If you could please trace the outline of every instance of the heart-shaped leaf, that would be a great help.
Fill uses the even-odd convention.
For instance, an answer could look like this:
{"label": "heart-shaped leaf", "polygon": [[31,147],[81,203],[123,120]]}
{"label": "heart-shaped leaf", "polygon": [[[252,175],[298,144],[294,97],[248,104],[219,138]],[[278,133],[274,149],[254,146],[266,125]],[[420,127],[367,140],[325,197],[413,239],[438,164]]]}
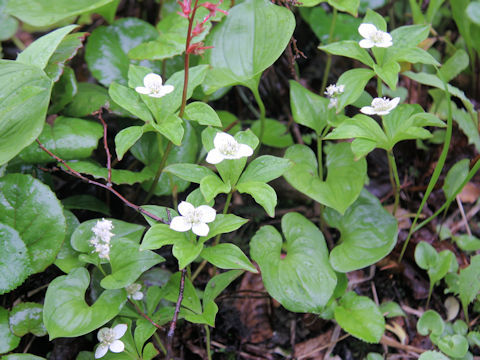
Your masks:
{"label": "heart-shaped leaf", "polygon": [[58,277],[51,282],[46,293],[44,307],[44,315],[43,319],[51,340],[58,337],[77,337],[88,333],[98,328],[106,323],[119,313],[126,299],[126,294],[125,290],[105,290],[98,298],[93,305],[89,306],[85,301],[85,293],[90,283],[90,277],[88,271],[83,268],[78,268],[73,270],[67,275]]}
{"label": "heart-shaped leaf", "polygon": [[13,334],[9,326],[9,315],[8,310],[0,306],[0,354],[7,353],[14,349],[19,345],[21,338]]}
{"label": "heart-shaped leaf", "polygon": [[16,230],[27,247],[27,252],[30,259],[30,273],[42,272],[46,267],[53,263],[65,237],[66,224],[61,205],[55,195],[48,186],[28,175],[18,174],[8,174],[0,179],[0,221]]}
{"label": "heart-shaped leaf", "polygon": [[327,172],[327,179],[324,181],[318,177],[318,166],[316,157],[312,150],[304,145],[294,145],[287,149],[285,157],[290,160],[295,164],[284,175],[285,179],[296,189],[317,201],[342,213],[354,202],[359,195],[364,185],[366,174],[366,161],[363,159],[356,161],[348,143],[339,143],[325,147]]}
{"label": "heart-shaped leaf", "polygon": [[43,307],[39,304],[31,302],[27,302],[23,303],[20,303],[14,306],[9,315],[9,322],[10,328],[14,334],[21,337],[29,333],[39,337],[46,335],[47,332],[43,323]]}
{"label": "heart-shaped leaf", "polygon": [[458,334],[454,334],[452,335],[446,335],[439,338],[437,344],[440,350],[444,353],[453,358],[462,358],[466,355],[469,348],[469,345],[466,337]]}
{"label": "heart-shaped leaf", "polygon": [[[259,229],[251,241],[250,246],[252,259],[258,263],[262,274],[262,278],[268,293],[290,311],[320,313],[331,297],[337,282],[336,275],[328,261],[328,252],[323,235],[314,224],[300,214],[291,212],[282,217],[282,231],[287,241],[284,245],[281,234],[272,226],[265,226]],[[287,255],[282,255],[282,248],[286,251]]]}
{"label": "heart-shaped leaf", "polygon": [[348,272],[363,268],[373,264],[387,256],[394,247],[396,243],[398,231],[398,227],[396,219],[383,208],[378,199],[366,190],[363,190],[358,198],[345,213],[343,216],[331,209],[326,209],[323,216],[329,225],[338,229],[341,233],[340,244],[335,247],[331,252],[330,257],[330,263],[335,270],[341,272]]}

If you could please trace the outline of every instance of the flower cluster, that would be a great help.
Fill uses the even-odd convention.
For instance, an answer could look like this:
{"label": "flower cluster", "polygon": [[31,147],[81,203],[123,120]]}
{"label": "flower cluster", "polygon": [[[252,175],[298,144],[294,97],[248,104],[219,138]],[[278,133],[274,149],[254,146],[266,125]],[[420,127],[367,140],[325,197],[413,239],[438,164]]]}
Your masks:
{"label": "flower cluster", "polygon": [[113,223],[109,220],[103,219],[98,221],[92,229],[91,229],[94,235],[90,240],[90,244],[96,249],[94,251],[98,253],[99,257],[102,258],[109,259],[110,243],[111,239],[114,235],[111,231],[113,228]]}
{"label": "flower cluster", "polygon": [[123,342],[119,340],[126,333],[128,326],[125,324],[119,324],[112,328],[103,327],[105,328],[100,329],[97,335],[98,340],[100,343],[95,352],[95,359],[103,357],[109,350],[115,353],[119,353],[124,351],[125,346]]}
{"label": "flower cluster", "polygon": [[371,106],[365,106],[360,109],[361,112],[368,115],[385,115],[389,114],[391,110],[392,110],[399,104],[400,98],[398,97],[391,99],[391,100],[384,97],[382,98],[374,98],[372,101]]}
{"label": "flower cluster", "polygon": [[359,43],[360,47],[365,48],[380,47],[384,48],[389,47],[393,45],[392,36],[387,32],[382,31],[377,29],[375,25],[367,23],[364,23],[359,26],[358,31],[363,38]]}
{"label": "flower cluster", "polygon": [[144,86],[139,86],[135,88],[136,92],[156,98],[162,97],[170,93],[174,90],[174,86],[170,85],[163,85],[161,76],[154,73],[150,73],[145,76],[143,80]]}
{"label": "flower cluster", "polygon": [[337,106],[338,102],[338,96],[344,92],[345,86],[341,85],[332,84],[327,87],[325,92],[324,93],[326,96],[330,98],[330,101],[328,107],[329,109]]}
{"label": "flower cluster", "polygon": [[140,291],[142,287],[142,285],[137,283],[133,283],[125,287],[125,289],[127,293],[127,298],[129,299],[138,300],[138,301],[143,299],[144,296],[142,292]]}
{"label": "flower cluster", "polygon": [[253,154],[253,149],[249,146],[245,144],[241,144],[236,141],[234,137],[226,133],[222,132],[218,132],[214,139],[214,149],[210,150],[207,155],[206,161],[211,164],[217,164],[226,159],[237,159],[250,156]]}
{"label": "flower cluster", "polygon": [[214,221],[216,216],[216,211],[211,207],[206,205],[202,205],[196,208],[190,203],[183,200],[178,206],[178,211],[181,216],[177,216],[173,218],[170,224],[170,228],[179,232],[185,232],[191,229],[193,233],[199,236],[208,236],[209,226],[206,224]]}

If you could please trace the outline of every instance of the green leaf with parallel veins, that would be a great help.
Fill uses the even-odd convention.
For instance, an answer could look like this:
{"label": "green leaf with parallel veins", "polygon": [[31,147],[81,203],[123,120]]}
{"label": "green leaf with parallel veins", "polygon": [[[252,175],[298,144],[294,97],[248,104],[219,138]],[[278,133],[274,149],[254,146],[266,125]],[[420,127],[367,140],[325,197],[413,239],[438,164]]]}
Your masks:
{"label": "green leaf with parallel veins", "polygon": [[155,265],[165,260],[164,258],[151,251],[140,251],[138,243],[132,241],[127,239],[120,238],[111,242],[112,246],[110,252],[110,262],[112,269],[112,273],[104,278],[100,283],[101,286],[106,289],[120,289],[136,281],[140,275]]}
{"label": "green leaf with parallel veins", "polygon": [[9,317],[8,310],[0,306],[0,354],[7,353],[13,350],[19,345],[21,338],[13,334],[9,327]]}
{"label": "green leaf with parallel veins", "polygon": [[[195,288],[189,279],[186,276],[184,287],[184,295],[181,306],[187,308],[198,314],[202,313],[202,307]],[[168,282],[161,290],[161,297],[162,297],[171,302],[176,303],[178,299],[180,284],[181,272],[177,272],[171,276]]]}
{"label": "green leaf with parallel veins", "polygon": [[[70,160],[86,158],[90,157],[92,153],[98,146],[98,141],[103,135],[103,129],[100,124],[92,121],[75,118],[71,118],[60,116],[55,119],[53,126],[47,123],[44,127],[38,139],[47,149],[64,160]],[[37,143],[33,143],[18,154],[22,162],[32,164],[41,163],[56,162],[53,158],[40,148]]]}
{"label": "green leaf with parallel veins", "polygon": [[83,117],[89,115],[103,107],[107,107],[110,99],[106,89],[96,84],[82,82],[78,84],[78,88],[77,92],[70,103],[62,110],[62,114],[73,117]]}
{"label": "green leaf with parallel veins", "polygon": [[92,74],[103,85],[108,86],[114,81],[123,85],[127,85],[129,66],[131,62],[127,55],[128,51],[140,44],[144,42],[156,39],[158,34],[155,28],[147,22],[134,18],[123,18],[116,21],[111,26],[105,26],[97,27],[89,37],[86,47],[85,59]]}
{"label": "green leaf with parallel veins", "polygon": [[207,247],[202,250],[200,256],[212,264],[222,269],[233,269],[244,270],[249,271],[255,273],[259,273],[247,257],[240,248],[233,244],[229,243],[222,243],[211,247]]}
{"label": "green leaf with parallel veins", "polygon": [[204,177],[200,182],[200,190],[202,194],[207,202],[214,199],[219,193],[224,193],[228,194],[231,190],[231,186],[225,183],[215,174]]}
{"label": "green leaf with parallel veins", "polygon": [[26,49],[19,54],[16,60],[17,62],[29,65],[33,65],[43,70],[46,66],[50,58],[65,36],[76,28],[78,25],[70,25],[60,28],[41,37],[28,46]]}
{"label": "green leaf with parallel veins", "polygon": [[327,174],[327,179],[324,181],[318,177],[317,160],[315,155],[311,149],[304,145],[294,145],[287,149],[285,157],[296,164],[288,170],[284,175],[285,179],[297,190],[309,196],[315,200],[342,213],[354,202],[359,195],[365,182],[366,174],[366,162],[364,158],[356,161],[348,143],[339,143],[325,147]]}
{"label": "green leaf with parallel veins", "polygon": [[193,241],[191,235],[188,239],[185,235],[185,237],[181,238],[173,243],[173,247],[172,252],[175,257],[178,261],[179,270],[183,269],[195,260],[200,254],[203,248],[203,242],[194,240]]}
{"label": "green leaf with parallel veins", "polygon": [[158,124],[154,123],[148,123],[144,125],[144,132],[153,131],[161,134],[171,141],[175,146],[181,146],[184,133],[183,121],[178,115],[174,114],[169,114],[162,122]]}
{"label": "green leaf with parallel veins", "polygon": [[[296,312],[305,312],[320,313],[331,297],[335,288],[337,281],[336,275],[328,261],[328,252],[323,235],[315,225],[300,214],[291,212],[282,217],[282,230],[287,242],[283,243],[282,237],[273,226],[265,226],[259,229],[252,239],[250,245],[251,258],[259,265],[265,287],[271,296],[281,303],[286,309]],[[282,248],[286,251],[286,255],[282,256]]]}
{"label": "green leaf with parallel veins", "polygon": [[254,181],[267,183],[283,175],[284,172],[290,168],[293,164],[286,159],[268,155],[264,155],[258,157],[251,162],[247,167],[240,178],[238,182],[239,184],[243,182],[250,182]]}
{"label": "green leaf with parallel veins", "polygon": [[44,358],[29,354],[25,354],[21,353],[23,354],[12,354],[6,355],[1,358],[1,360],[47,360]]}
{"label": "green leaf with parallel veins", "polygon": [[306,126],[314,130],[318,136],[327,125],[327,119],[328,99],[318,95],[308,90],[294,80],[290,80],[290,103],[292,111],[292,115],[296,123]]}
{"label": "green leaf with parallel veins", "polygon": [[22,150],[36,139],[41,132],[44,125],[52,86],[51,80],[47,77],[43,71],[35,66],[27,65],[12,61],[0,60],[0,82],[2,85],[0,89],[0,165],[6,163]]}
{"label": "green leaf with parallel veins", "polygon": [[185,115],[186,119],[196,121],[201,125],[221,127],[222,125],[221,121],[214,109],[206,103],[196,101],[198,102],[193,102],[188,104],[185,108]]}
{"label": "green leaf with parallel veins", "polygon": [[277,198],[275,190],[267,184],[263,182],[250,181],[246,181],[238,184],[235,189],[241,193],[246,193],[250,194],[259,205],[261,205],[270,217],[275,217],[275,207],[277,203]]}
{"label": "green leaf with parallel veins", "polygon": [[375,72],[392,90],[396,90],[396,85],[398,81],[398,74],[400,71],[400,65],[395,61],[390,61],[380,66],[375,63],[373,68]]}
{"label": "green leaf with parallel veins", "polygon": [[469,66],[469,57],[466,51],[462,49],[458,49],[442,66],[440,70],[439,70],[443,77],[447,82],[453,79]]}
{"label": "green leaf with parallel veins", "polygon": [[47,1],[43,0],[16,0],[14,1],[10,1],[7,6],[7,12],[28,24],[35,26],[48,26],[56,23],[62,20],[95,10],[102,6],[111,2],[113,0],[78,0],[74,1],[64,0],[51,0]]}
{"label": "green leaf with parallel veins", "polygon": [[207,167],[195,164],[173,164],[166,167],[163,171],[171,173],[185,180],[195,183],[201,183],[202,179],[208,176],[216,176],[214,172]]}
{"label": "green leaf with parallel veins", "polygon": [[333,55],[337,55],[355,59],[372,68],[373,68],[374,62],[372,58],[366,50],[360,47],[357,41],[349,40],[344,40],[346,41],[341,41],[322,46],[319,46],[319,49]]}
{"label": "green leaf with parallel veins", "polygon": [[141,126],[131,126],[124,129],[119,132],[115,137],[115,146],[118,160],[122,160],[123,157],[126,152],[140,139],[144,132],[144,128]]}
{"label": "green leaf with parallel veins", "polygon": [[391,57],[394,61],[401,62],[408,62],[412,64],[419,63],[437,66],[440,66],[440,63],[431,55],[426,51],[418,47],[411,47],[409,48],[401,48],[395,51],[394,55],[391,55]]}
{"label": "green leaf with parallel veins", "polygon": [[194,323],[201,324],[205,324],[214,327],[215,325],[215,318],[218,311],[218,306],[212,301],[203,305],[204,309],[203,313],[199,314],[194,314],[196,313],[191,312],[187,309],[181,309],[180,315],[184,317],[188,321]]}
{"label": "green leaf with parallel veins", "polygon": [[12,227],[16,230],[26,245],[31,264],[31,274],[41,272],[54,261],[56,256],[60,249],[65,236],[65,220],[60,202],[48,186],[28,175],[18,174],[8,174],[0,179],[0,222]]}
{"label": "green leaf with parallel veins", "polygon": [[390,32],[392,39],[393,44],[391,49],[400,48],[414,47],[427,38],[430,30],[430,25],[409,25],[407,26],[402,26],[395,29]]}
{"label": "green leaf with parallel veins", "polygon": [[328,3],[333,7],[334,7],[340,11],[347,12],[356,17],[357,15],[357,11],[360,4],[360,0],[328,0]]}
{"label": "green leaf with parallel veins", "polygon": [[[264,135],[262,141],[265,145],[277,148],[284,148],[293,144],[293,139],[287,128],[285,124],[281,123],[277,120],[267,118],[265,121]],[[254,134],[258,137],[261,131],[261,120],[256,120],[252,125],[250,129]]]}
{"label": "green leaf with parallel veins", "polygon": [[208,283],[205,288],[203,296],[203,302],[206,303],[216,300],[214,299],[237,278],[242,274],[243,274],[243,270],[232,270],[219,274],[210,279]]}
{"label": "green leaf with parallel veins", "polygon": [[67,273],[75,268],[84,266],[86,264],[79,259],[79,253],[73,249],[70,242],[71,236],[76,228],[80,225],[80,223],[73,213],[67,210],[64,210],[64,214],[66,221],[67,226],[65,239],[59,252],[54,263],[58,267],[64,272]]}
{"label": "green leaf with parallel veins", "polygon": [[26,302],[24,303],[20,303],[14,306],[9,315],[9,324],[10,328],[14,334],[21,337],[29,333],[39,337],[46,335],[47,332],[43,323],[43,305],[31,302]]}
{"label": "green leaf with parallel veins", "polygon": [[374,74],[374,72],[368,69],[358,68],[360,69],[352,69],[345,72],[339,77],[337,81],[337,85],[345,85],[344,92],[337,97],[337,113],[346,106],[355,102],[362,94],[368,81],[371,79]]}
{"label": "green leaf with parallel veins", "polygon": [[69,67],[65,67],[62,75],[57,82],[53,85],[51,100],[51,104],[48,110],[48,114],[55,114],[61,111],[66,105],[72,101],[78,90],[76,78],[73,69]]}
{"label": "green leaf with parallel veins", "polygon": [[90,277],[88,271],[83,268],[78,268],[73,270],[67,275],[58,277],[51,282],[46,293],[44,307],[43,319],[51,340],[60,337],[77,337],[88,333],[100,327],[109,321],[119,313],[126,299],[126,294],[125,290],[105,290],[91,306],[85,302],[85,293],[90,283]]}
{"label": "green leaf with parallel veins", "polygon": [[211,223],[208,224],[210,230],[207,236],[199,238],[202,243],[211,238],[217,235],[231,232],[236,230],[248,221],[248,220],[232,214],[217,214],[215,220]]}
{"label": "green leaf with parallel veins", "polygon": [[45,68],[45,73],[56,83],[64,71],[65,63],[74,57],[78,53],[79,49],[83,47],[83,43],[88,33],[74,33],[66,36],[60,43],[50,58]]}
{"label": "green leaf with parallel veins", "polygon": [[0,242],[2,250],[0,253],[0,272],[2,275],[0,278],[0,294],[3,294],[12,290],[19,286],[30,275],[30,261],[25,243],[23,241],[17,231],[13,228],[7,225],[0,223]]}
{"label": "green leaf with parallel veins", "polygon": [[108,92],[113,101],[140,119],[146,122],[152,122],[153,118],[147,106],[141,101],[138,93],[134,90],[125,86],[119,84],[113,81],[110,85]]}
{"label": "green leaf with parallel veins", "polygon": [[[156,224],[151,226],[148,230],[143,238],[140,250],[152,249],[153,250],[160,249],[162,246],[174,244],[174,243],[186,240],[186,233],[180,232],[170,229],[169,225],[165,224]],[[172,214],[172,218],[179,215]]]}
{"label": "green leaf with parallel veins", "polygon": [[10,38],[17,32],[18,26],[18,21],[12,17],[7,14],[5,9],[9,0],[0,0],[0,41],[8,40]]}
{"label": "green leaf with parallel veins", "polygon": [[[295,20],[293,14],[289,10],[264,0],[248,0],[229,9],[229,13],[219,25],[214,28],[207,38],[206,45],[214,47],[207,52],[204,62],[212,66],[203,86],[206,93],[211,93],[223,87],[238,84],[244,84],[250,87],[254,86],[251,81],[277,60],[283,52],[290,40],[295,26]],[[270,33],[276,36],[264,36]]]}
{"label": "green leaf with parallel veins", "polygon": [[385,210],[381,205],[378,199],[366,190],[363,190],[358,198],[347,210],[343,216],[331,209],[325,209],[324,217],[329,226],[337,228],[341,232],[340,243],[330,252],[330,262],[335,270],[341,272],[348,272],[363,268],[373,264],[387,256],[394,247],[397,241],[398,227],[396,219]]}
{"label": "green leaf with parallel veins", "polygon": [[334,311],[335,319],[344,330],[356,337],[368,343],[378,343],[383,335],[385,328],[385,320],[377,305],[369,298],[364,296],[358,296],[355,292],[350,291],[341,298],[339,304]]}

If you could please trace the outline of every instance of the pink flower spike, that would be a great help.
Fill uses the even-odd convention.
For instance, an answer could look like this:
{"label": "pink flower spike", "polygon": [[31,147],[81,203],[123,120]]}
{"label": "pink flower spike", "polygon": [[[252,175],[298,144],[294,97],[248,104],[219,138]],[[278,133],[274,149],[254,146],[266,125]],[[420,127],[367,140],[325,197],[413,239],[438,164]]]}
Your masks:
{"label": "pink flower spike", "polygon": [[191,12],[191,0],[185,0],[181,1],[177,1],[180,6],[182,9],[182,13],[177,13],[180,15],[188,19]]}

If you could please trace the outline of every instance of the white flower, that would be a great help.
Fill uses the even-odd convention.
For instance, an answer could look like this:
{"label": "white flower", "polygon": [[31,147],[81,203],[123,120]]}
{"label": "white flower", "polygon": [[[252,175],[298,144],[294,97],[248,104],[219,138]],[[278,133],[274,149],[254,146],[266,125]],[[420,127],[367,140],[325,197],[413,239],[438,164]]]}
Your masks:
{"label": "white flower", "polygon": [[95,352],[95,359],[103,357],[109,350],[115,353],[119,353],[123,351],[125,346],[123,342],[119,340],[125,333],[127,329],[127,324],[119,324],[112,328],[105,327],[99,330],[97,337],[100,343]]}
{"label": "white flower", "polygon": [[94,251],[98,253],[99,257],[109,259],[110,243],[111,238],[115,235],[109,230],[113,230],[113,225],[111,221],[103,218],[97,222],[93,228],[91,229],[95,236],[89,240],[90,244],[96,249]]}
{"label": "white flower", "polygon": [[243,157],[247,157],[253,154],[253,149],[249,146],[245,144],[241,144],[236,141],[233,136],[223,132],[218,132],[214,139],[214,149],[210,150],[207,154],[206,161],[211,164],[217,164],[226,159],[238,159]]}
{"label": "white flower", "polygon": [[178,206],[178,212],[183,216],[177,216],[173,218],[170,224],[170,228],[176,231],[183,232],[192,229],[193,233],[199,236],[205,236],[209,233],[209,228],[207,224],[215,220],[216,212],[212,207],[206,205],[202,205],[196,208],[191,204],[183,200]]}
{"label": "white flower", "polygon": [[142,292],[141,291],[140,292],[142,285],[137,283],[133,283],[125,287],[127,294],[127,298],[135,300],[142,300],[144,296]]}
{"label": "white flower", "polygon": [[138,93],[148,95],[151,97],[159,98],[164,96],[170,93],[174,90],[174,86],[170,85],[162,85],[162,79],[160,75],[153,73],[149,73],[143,78],[144,87],[140,86],[135,88]]}
{"label": "white flower", "polygon": [[330,101],[328,107],[329,109],[335,107],[337,107],[338,101],[337,97],[344,92],[345,86],[346,85],[340,85],[332,84],[327,87],[325,92],[324,93],[326,96],[330,98]]}
{"label": "white flower", "polygon": [[358,31],[363,38],[359,43],[360,47],[365,48],[371,48],[375,46],[384,48],[389,47],[393,45],[392,36],[387,32],[382,31],[377,29],[374,24],[364,23],[359,26]]}
{"label": "white flower", "polygon": [[360,111],[365,114],[370,115],[386,115],[398,105],[401,98],[397,97],[391,100],[384,97],[385,98],[374,98],[372,101],[371,106],[366,106],[361,108]]}

